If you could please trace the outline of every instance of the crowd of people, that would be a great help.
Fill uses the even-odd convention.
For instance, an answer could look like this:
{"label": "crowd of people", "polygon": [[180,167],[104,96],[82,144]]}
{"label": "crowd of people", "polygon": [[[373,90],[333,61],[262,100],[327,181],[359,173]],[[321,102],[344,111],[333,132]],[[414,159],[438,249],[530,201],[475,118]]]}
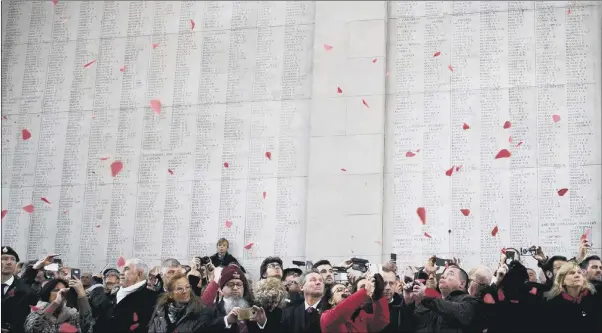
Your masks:
{"label": "crowd of people", "polygon": [[97,275],[64,266],[50,270],[57,256],[51,255],[33,262],[21,262],[18,254],[9,246],[2,246],[2,333],[54,333],[155,332],[160,333],[227,332],[237,333],[258,332],[324,333],[331,332],[602,332],[602,274],[600,257],[589,253],[590,245],[588,239],[582,239],[577,257],[548,256],[538,247],[534,257],[544,274],[540,282],[534,271],[523,266],[518,253],[502,253],[498,267],[494,272],[484,265],[467,269],[456,258],[438,269],[436,256],[427,259],[425,265],[410,274],[398,270],[395,260],[382,265],[370,265],[351,259],[334,266],[327,260],[321,260],[303,269],[297,266],[286,268],[279,257],[268,257],[260,265],[260,279],[252,283],[242,264],[228,252],[229,242],[221,238],[217,244],[217,253],[210,257],[195,257],[186,265],[174,259],[163,259],[161,266],[150,269],[140,260],[133,258],[125,261],[121,267],[107,268]]}

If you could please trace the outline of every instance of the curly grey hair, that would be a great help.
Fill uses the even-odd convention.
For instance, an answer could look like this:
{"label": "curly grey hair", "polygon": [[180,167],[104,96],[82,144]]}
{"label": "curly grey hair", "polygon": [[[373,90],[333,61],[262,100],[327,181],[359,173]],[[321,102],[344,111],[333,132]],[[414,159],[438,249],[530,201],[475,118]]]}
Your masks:
{"label": "curly grey hair", "polygon": [[255,303],[268,311],[278,307],[283,308],[287,305],[288,292],[286,290],[281,280],[277,278],[268,278],[257,281],[253,286],[253,292],[255,299]]}

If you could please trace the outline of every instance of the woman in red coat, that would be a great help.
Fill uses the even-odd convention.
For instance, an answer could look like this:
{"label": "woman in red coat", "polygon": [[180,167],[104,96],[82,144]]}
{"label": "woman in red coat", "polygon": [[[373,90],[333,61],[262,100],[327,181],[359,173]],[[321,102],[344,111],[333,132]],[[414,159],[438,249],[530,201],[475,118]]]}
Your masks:
{"label": "woman in red coat", "polygon": [[389,309],[386,297],[383,297],[384,281],[380,274],[375,274],[365,286],[350,296],[347,290],[343,285],[335,285],[332,289],[332,296],[329,301],[333,307],[329,310],[323,312],[320,318],[321,331],[325,333],[379,332],[385,328],[389,323]]}

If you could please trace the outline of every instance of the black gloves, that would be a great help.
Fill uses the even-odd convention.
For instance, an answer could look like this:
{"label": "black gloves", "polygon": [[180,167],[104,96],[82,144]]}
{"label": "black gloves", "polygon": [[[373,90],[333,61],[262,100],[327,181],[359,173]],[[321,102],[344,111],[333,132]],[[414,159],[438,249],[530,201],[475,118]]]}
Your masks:
{"label": "black gloves", "polygon": [[385,283],[383,278],[382,275],[377,273],[378,274],[374,274],[373,279],[374,277],[374,289],[372,297],[373,300],[376,301],[382,298],[384,293]]}

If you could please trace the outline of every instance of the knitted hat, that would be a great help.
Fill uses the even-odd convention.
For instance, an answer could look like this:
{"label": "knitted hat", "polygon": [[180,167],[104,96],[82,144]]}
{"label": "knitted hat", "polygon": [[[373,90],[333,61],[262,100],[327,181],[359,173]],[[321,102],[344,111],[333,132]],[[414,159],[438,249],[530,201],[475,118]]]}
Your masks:
{"label": "knitted hat", "polygon": [[9,246],[4,246],[3,248],[2,246],[1,254],[4,255],[11,255],[15,257],[16,261],[16,262],[20,262],[18,254]]}
{"label": "knitted hat", "polygon": [[248,283],[245,276],[242,272],[239,266],[232,264],[231,265],[224,267],[221,273],[221,278],[220,276],[219,282],[220,288],[223,288],[225,284],[227,284],[230,280],[237,279],[241,280],[242,281],[246,291]]}
{"label": "knitted hat", "polygon": [[264,278],[264,274],[266,274],[267,269],[267,265],[271,263],[278,263],[282,268],[283,264],[282,260],[278,257],[267,257],[262,263],[260,267],[260,279],[262,279]]}

